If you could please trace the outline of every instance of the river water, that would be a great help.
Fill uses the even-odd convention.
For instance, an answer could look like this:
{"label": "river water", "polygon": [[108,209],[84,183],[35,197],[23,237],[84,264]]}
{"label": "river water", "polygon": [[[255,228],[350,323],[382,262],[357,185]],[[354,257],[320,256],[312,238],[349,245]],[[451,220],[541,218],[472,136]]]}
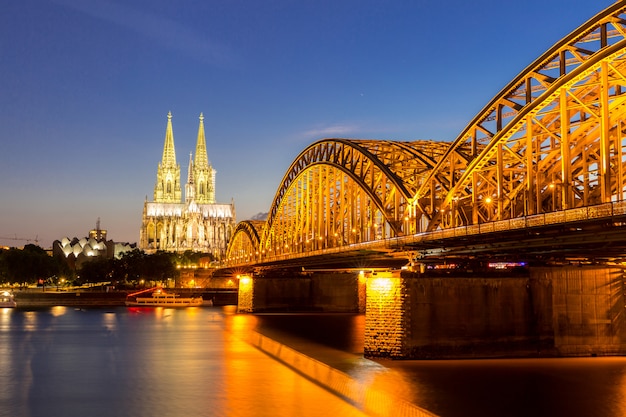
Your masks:
{"label": "river water", "polygon": [[39,417],[158,416],[361,416],[360,411],[243,342],[241,332],[260,332],[345,372],[363,384],[375,386],[443,417],[477,416],[486,417],[566,416],[571,417],[626,417],[626,358],[597,358],[447,361],[370,361],[362,357],[363,316],[310,314],[292,315],[236,315],[228,308],[188,308],[184,309],[138,308],[81,309],[54,307],[39,310],[0,309],[0,416]]}

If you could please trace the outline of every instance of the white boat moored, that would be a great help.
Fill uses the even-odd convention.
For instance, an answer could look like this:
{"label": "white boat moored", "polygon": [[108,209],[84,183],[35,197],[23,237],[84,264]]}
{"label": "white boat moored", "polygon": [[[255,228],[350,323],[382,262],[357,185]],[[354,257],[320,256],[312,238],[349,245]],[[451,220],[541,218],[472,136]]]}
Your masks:
{"label": "white boat moored", "polygon": [[12,292],[6,291],[2,291],[0,294],[0,308],[12,308],[17,307],[17,304],[14,298],[14,296]]}
{"label": "white boat moored", "polygon": [[[180,307],[201,306],[203,303],[203,299],[201,296],[197,297],[181,297],[177,294],[164,292],[162,289],[151,289],[128,295],[125,304],[128,306],[164,307]],[[148,291],[154,291],[150,297],[137,297],[137,295]]]}

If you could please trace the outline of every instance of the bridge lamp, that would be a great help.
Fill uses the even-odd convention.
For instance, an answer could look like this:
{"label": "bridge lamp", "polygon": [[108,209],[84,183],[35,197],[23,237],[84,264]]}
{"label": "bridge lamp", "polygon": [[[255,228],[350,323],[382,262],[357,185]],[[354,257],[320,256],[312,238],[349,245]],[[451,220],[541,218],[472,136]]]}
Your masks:
{"label": "bridge lamp", "polygon": [[370,283],[372,290],[378,293],[382,296],[384,294],[388,294],[393,287],[393,283],[391,279],[386,277],[379,277],[371,279]]}
{"label": "bridge lamp", "polygon": [[492,202],[492,198],[490,197],[486,197],[485,202],[487,204],[491,204]]}

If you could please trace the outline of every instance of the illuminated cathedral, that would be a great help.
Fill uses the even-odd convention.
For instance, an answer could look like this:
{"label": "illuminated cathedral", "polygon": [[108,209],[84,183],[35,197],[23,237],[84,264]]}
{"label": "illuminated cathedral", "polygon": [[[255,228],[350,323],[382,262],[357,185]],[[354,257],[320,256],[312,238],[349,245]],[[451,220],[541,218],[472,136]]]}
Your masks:
{"label": "illuminated cathedral", "polygon": [[190,153],[187,181],[184,187],[184,196],[181,184],[181,170],[176,158],[171,111],[168,115],[162,159],[158,166],[153,202],[146,199],[144,205],[139,247],[150,254],[158,250],[175,252],[194,251],[212,254],[218,261],[225,254],[228,242],[236,225],[234,204],[220,204],[215,202],[215,182],[216,172],[208,160],[203,118],[201,113],[195,151],[195,157]]}

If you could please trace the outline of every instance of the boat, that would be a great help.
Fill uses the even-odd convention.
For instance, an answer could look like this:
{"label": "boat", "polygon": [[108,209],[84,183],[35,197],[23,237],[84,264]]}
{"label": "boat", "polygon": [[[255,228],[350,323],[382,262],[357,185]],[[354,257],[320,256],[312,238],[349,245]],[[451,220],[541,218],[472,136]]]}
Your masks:
{"label": "boat", "polygon": [[[165,292],[162,288],[155,289],[151,288],[151,289],[141,291],[128,295],[125,304],[129,306],[158,307],[184,307],[201,306],[204,300],[201,296],[181,297],[177,294]],[[137,296],[149,291],[152,291],[151,296]]]}
{"label": "boat", "polygon": [[17,304],[12,293],[8,291],[2,291],[2,293],[0,293],[0,308],[12,308],[17,307]]}

